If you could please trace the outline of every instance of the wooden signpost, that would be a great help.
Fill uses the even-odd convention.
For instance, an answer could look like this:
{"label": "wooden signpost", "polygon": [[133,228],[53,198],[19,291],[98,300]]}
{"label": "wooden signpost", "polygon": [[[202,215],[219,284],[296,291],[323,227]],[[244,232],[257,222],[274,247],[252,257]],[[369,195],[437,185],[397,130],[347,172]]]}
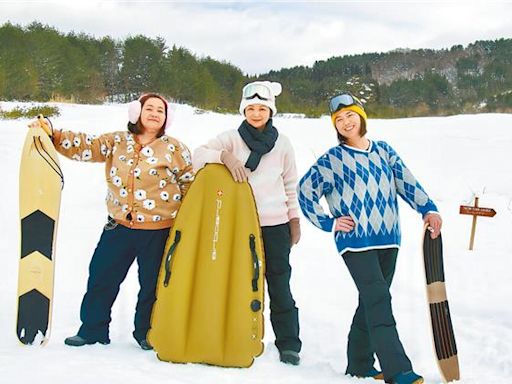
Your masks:
{"label": "wooden signpost", "polygon": [[469,250],[473,250],[474,240],[475,235],[477,218],[478,216],[493,217],[496,215],[496,211],[494,209],[490,208],[479,207],[478,204],[479,198],[475,196],[474,206],[467,206],[461,205],[459,213],[473,216],[472,226],[470,239]]}

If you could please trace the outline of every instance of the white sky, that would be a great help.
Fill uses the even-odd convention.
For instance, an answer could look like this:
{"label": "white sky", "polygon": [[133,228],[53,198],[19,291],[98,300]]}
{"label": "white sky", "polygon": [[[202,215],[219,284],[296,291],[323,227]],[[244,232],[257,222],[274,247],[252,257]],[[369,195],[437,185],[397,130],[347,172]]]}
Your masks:
{"label": "white sky", "polygon": [[388,1],[384,0],[334,1],[141,1],[46,1],[0,0],[0,25],[8,21],[25,26],[36,19],[63,32],[82,32],[99,37],[107,35],[123,39],[130,35],[142,34],[151,37],[162,36],[169,46],[176,45],[185,47],[198,56],[210,56],[215,59],[232,63],[248,74],[256,74],[298,65],[311,65],[317,60],[323,60],[333,56],[374,52],[384,52],[398,48],[449,48],[456,44],[466,45],[477,40],[512,38],[512,1],[437,0],[423,1]]}

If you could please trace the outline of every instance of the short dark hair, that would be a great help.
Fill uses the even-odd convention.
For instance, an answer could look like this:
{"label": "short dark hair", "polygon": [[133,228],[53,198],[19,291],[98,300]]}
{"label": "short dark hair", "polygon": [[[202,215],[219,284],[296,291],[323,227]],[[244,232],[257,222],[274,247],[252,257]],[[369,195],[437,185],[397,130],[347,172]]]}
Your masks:
{"label": "short dark hair", "polygon": [[[141,104],[141,111],[146,101],[151,98],[157,98],[163,101],[165,109],[165,119],[161,128],[157,134],[157,138],[158,138],[164,135],[168,116],[167,117],[168,110],[168,106],[167,102],[164,97],[158,94],[154,93],[146,93],[138,99]],[[138,121],[134,124],[129,121],[127,127],[128,131],[136,135],[143,133],[144,130],[139,116]]]}
{"label": "short dark hair", "polygon": [[[361,124],[360,131],[360,137],[363,137],[367,132],[366,121],[363,117],[359,115]],[[347,140],[344,136],[340,134],[336,127],[335,127],[339,144],[345,144]]]}

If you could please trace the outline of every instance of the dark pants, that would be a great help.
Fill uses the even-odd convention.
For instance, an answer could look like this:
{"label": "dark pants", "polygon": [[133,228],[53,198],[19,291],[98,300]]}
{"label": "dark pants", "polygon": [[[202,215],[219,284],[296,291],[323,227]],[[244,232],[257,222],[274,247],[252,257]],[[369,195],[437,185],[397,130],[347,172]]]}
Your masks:
{"label": "dark pants", "polygon": [[127,228],[121,225],[111,226],[107,225],[102,234],[91,261],[89,268],[89,276],[87,290],[81,305],[80,316],[82,323],[78,335],[90,341],[109,341],[109,324],[111,320],[111,309],[119,291],[120,285],[124,280],[131,265],[136,257],[139,266],[138,275],[140,286],[135,316],[135,330],[132,335],[138,340],[144,339],[150,327],[150,317],[155,298],[155,291],[158,274],[169,229],[153,230],[136,230]]}
{"label": "dark pants", "polygon": [[302,344],[299,338],[299,328],[298,311],[290,289],[290,285],[291,267],[289,262],[290,246],[290,233],[289,224],[285,223],[277,226],[266,226],[261,228],[263,238],[265,254],[265,273],[270,301],[270,317],[272,325],[276,338],[275,344],[279,351],[289,350],[299,352]]}
{"label": "dark pants", "polygon": [[348,252],[343,255],[344,260],[356,285],[359,292],[359,304],[355,313],[348,338],[348,345],[347,349],[348,361],[347,373],[355,375],[364,375],[374,366],[374,353],[378,357],[385,379],[389,379],[398,373],[412,369],[411,363],[406,355],[397,333],[395,320],[392,313],[390,287],[394,274],[398,249],[394,249],[372,250],[361,252]]}

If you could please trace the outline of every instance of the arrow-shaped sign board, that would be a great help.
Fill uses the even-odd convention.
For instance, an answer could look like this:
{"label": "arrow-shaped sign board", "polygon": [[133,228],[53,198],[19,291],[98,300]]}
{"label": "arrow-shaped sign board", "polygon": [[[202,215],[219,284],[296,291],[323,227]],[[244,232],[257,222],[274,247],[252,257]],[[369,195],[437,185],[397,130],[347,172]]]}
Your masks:
{"label": "arrow-shaped sign board", "polygon": [[472,215],[479,216],[493,217],[496,215],[496,211],[494,209],[481,207],[467,206],[461,205],[460,208],[460,214]]}

